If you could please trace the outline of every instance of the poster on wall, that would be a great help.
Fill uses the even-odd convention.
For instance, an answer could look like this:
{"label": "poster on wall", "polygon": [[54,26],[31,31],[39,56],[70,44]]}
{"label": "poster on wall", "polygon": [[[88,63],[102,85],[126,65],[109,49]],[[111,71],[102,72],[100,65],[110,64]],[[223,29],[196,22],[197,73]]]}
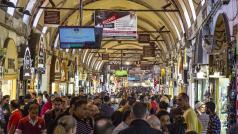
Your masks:
{"label": "poster on wall", "polygon": [[106,38],[128,39],[136,39],[137,37],[137,17],[135,12],[121,11],[96,11],[95,14],[95,26],[98,27],[103,27],[103,37]]}
{"label": "poster on wall", "polygon": [[31,69],[32,63],[30,51],[29,47],[27,47],[25,51],[24,57],[23,72],[23,79],[28,80],[26,79],[31,79]]}

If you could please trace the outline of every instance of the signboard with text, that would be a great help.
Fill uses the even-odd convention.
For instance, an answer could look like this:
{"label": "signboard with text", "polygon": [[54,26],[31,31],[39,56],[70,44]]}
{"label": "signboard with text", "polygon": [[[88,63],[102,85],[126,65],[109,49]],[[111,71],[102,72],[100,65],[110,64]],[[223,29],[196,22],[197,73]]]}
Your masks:
{"label": "signboard with text", "polygon": [[60,24],[60,11],[44,11],[44,24],[48,25],[57,26]]}
{"label": "signboard with text", "polygon": [[103,37],[106,38],[129,39],[136,39],[137,37],[137,17],[135,12],[121,11],[120,12],[116,11],[96,11],[95,14],[95,26],[98,27],[103,27]]}

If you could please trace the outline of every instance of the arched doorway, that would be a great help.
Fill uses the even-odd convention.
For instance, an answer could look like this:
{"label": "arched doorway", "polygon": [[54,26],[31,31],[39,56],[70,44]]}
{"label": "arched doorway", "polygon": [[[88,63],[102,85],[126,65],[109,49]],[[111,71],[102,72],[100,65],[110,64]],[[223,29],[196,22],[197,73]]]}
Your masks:
{"label": "arched doorway", "polygon": [[7,38],[4,44],[4,53],[5,51],[3,66],[4,67],[3,72],[4,72],[3,76],[1,90],[2,88],[2,95],[10,95],[10,99],[16,99],[17,95],[17,87],[18,69],[18,58],[17,49],[15,43],[13,39]]}
{"label": "arched doorway", "polygon": [[231,73],[231,69],[229,66],[229,60],[228,53],[229,49],[230,35],[228,19],[224,13],[218,15],[215,25],[215,27],[213,37],[213,44],[211,54],[209,57],[209,82],[211,99],[216,103],[216,111],[221,121],[222,132],[220,133],[225,133],[227,128],[227,119],[228,114],[227,110],[228,100],[228,92],[230,81],[229,77]]}

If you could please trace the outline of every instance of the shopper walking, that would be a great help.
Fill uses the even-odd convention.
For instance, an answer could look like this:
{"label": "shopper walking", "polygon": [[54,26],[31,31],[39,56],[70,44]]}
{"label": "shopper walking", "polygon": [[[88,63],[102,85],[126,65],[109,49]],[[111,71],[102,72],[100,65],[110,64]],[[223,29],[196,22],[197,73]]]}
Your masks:
{"label": "shopper walking", "polygon": [[182,109],[184,113],[183,116],[185,120],[185,122],[187,126],[186,132],[187,131],[195,131],[200,134],[201,134],[202,128],[201,124],[194,110],[190,107],[189,102],[189,98],[187,94],[185,93],[180,93],[178,96],[177,102],[178,106]]}
{"label": "shopper walking", "polygon": [[202,134],[206,134],[207,133],[207,129],[209,120],[209,116],[210,115],[206,114],[206,107],[204,103],[202,102],[198,102],[195,106],[195,108],[198,118],[200,121],[202,125]]}
{"label": "shopper walking", "polygon": [[20,109],[19,111],[19,105],[17,101],[16,100],[12,100],[10,103],[11,114],[9,120],[7,127],[8,134],[14,134],[16,129],[18,125],[19,120],[23,117],[22,116]]}
{"label": "shopper walking", "polygon": [[44,118],[46,123],[47,129],[47,134],[52,134],[55,126],[56,126],[57,122],[57,120],[61,115],[62,113],[63,115],[62,106],[62,102],[61,98],[58,97],[54,99],[52,105],[53,103],[52,108],[50,111],[46,112]]}
{"label": "shopper walking", "polygon": [[147,116],[148,111],[147,109],[147,105],[145,103],[141,102],[137,102],[133,105],[131,113],[133,120],[128,128],[125,129],[118,133],[121,134],[162,134],[162,132],[158,130],[153,128],[145,121]]}
{"label": "shopper walking", "polygon": [[92,124],[89,124],[86,119],[87,117],[87,101],[83,100],[79,100],[75,102],[74,106],[73,115],[77,122],[76,129],[76,133],[79,134],[93,134],[93,128]]}
{"label": "shopper walking", "polygon": [[220,134],[221,132],[221,123],[219,118],[215,112],[215,103],[211,102],[207,102],[206,105],[206,112],[209,116],[210,120],[209,121],[207,130],[207,134]]}
{"label": "shopper walking", "polygon": [[15,134],[46,134],[46,128],[44,119],[40,117],[38,117],[38,109],[39,105],[34,103],[30,104],[29,108],[29,112],[28,116],[25,117],[21,119],[20,120],[18,124],[18,126],[16,130]]}
{"label": "shopper walking", "polygon": [[54,130],[53,134],[76,134],[76,123],[77,123],[75,119],[70,115],[66,115],[61,117],[60,117],[57,123],[57,125]]}

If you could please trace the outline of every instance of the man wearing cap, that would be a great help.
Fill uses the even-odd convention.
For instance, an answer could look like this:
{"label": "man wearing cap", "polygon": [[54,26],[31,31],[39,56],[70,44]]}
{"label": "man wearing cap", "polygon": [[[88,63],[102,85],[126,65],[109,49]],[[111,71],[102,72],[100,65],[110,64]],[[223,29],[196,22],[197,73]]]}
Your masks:
{"label": "man wearing cap", "polygon": [[209,116],[210,115],[206,114],[206,107],[204,103],[202,102],[198,102],[195,106],[195,108],[198,118],[200,121],[202,125],[202,134],[206,134],[207,133],[207,129],[209,120]]}

